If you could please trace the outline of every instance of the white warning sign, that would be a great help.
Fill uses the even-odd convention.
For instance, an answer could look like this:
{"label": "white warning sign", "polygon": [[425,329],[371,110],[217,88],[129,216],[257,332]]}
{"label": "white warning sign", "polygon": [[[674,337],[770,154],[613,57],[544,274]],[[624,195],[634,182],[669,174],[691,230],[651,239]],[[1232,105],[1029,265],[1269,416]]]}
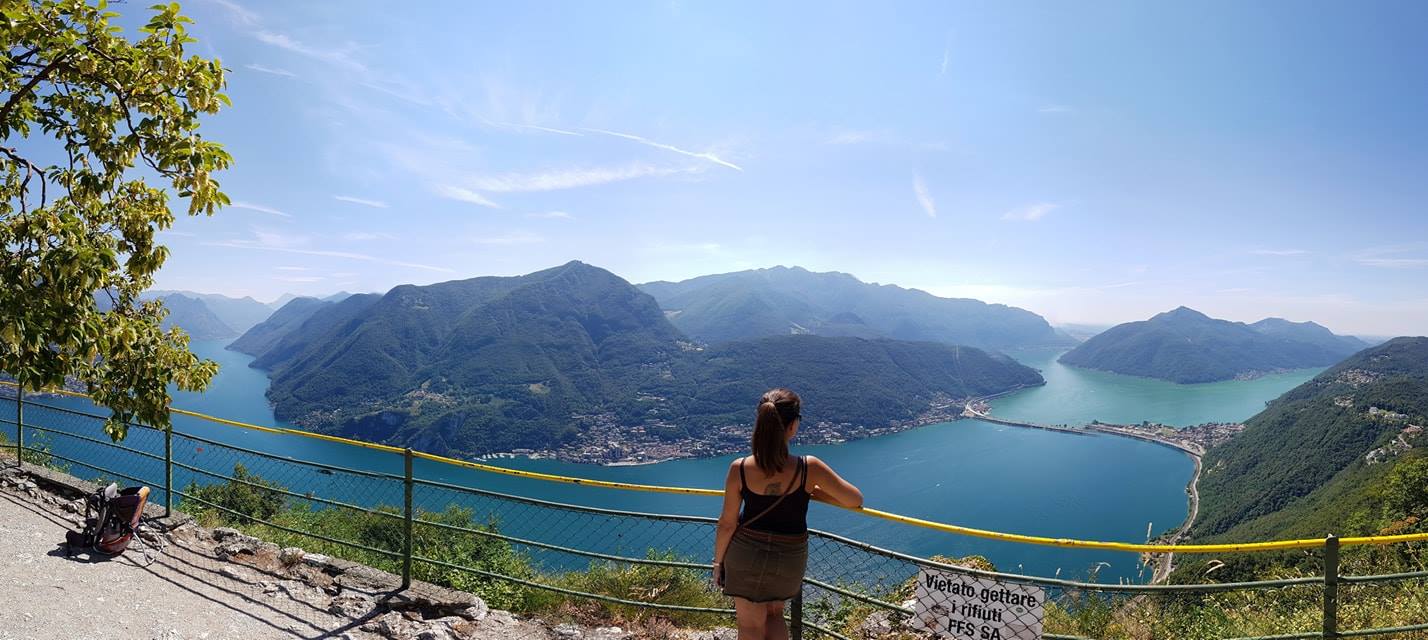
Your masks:
{"label": "white warning sign", "polygon": [[911,623],[914,628],[935,633],[938,637],[959,640],[1038,640],[1042,639],[1045,593],[1039,586],[1000,582],[991,579],[925,568],[920,571],[916,588],[915,616]]}

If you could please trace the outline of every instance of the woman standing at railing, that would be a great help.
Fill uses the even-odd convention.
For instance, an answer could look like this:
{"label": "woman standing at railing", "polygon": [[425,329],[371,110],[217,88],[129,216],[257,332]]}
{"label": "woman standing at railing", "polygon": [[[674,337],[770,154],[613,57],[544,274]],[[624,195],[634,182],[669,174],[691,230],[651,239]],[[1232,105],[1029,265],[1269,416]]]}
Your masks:
{"label": "woman standing at railing", "polygon": [[852,508],[862,507],[862,492],[836,474],[827,464],[812,456],[789,457],[788,443],[798,431],[801,415],[801,399],[792,390],[777,388],[764,394],[759,404],[752,439],[752,455],[732,461],[726,477],[723,508],[718,521],[713,564],[715,583],[735,601],[739,640],[785,640],[789,633],[783,617],[784,603],[800,593],[807,559],[807,512],[810,498]]}

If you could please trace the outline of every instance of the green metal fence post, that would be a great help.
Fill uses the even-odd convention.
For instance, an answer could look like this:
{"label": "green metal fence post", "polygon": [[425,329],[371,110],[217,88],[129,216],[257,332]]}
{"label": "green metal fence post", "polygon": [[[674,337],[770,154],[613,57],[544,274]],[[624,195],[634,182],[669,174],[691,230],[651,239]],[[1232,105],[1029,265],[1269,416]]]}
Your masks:
{"label": "green metal fence post", "polygon": [[1339,579],[1339,540],[1335,535],[1330,535],[1325,539],[1324,556],[1323,629],[1322,637],[1326,639],[1338,638],[1337,623],[1337,613],[1338,595],[1337,590]]}
{"label": "green metal fence post", "polygon": [[790,630],[790,640],[801,640],[803,628],[802,612],[803,606],[802,587],[800,584],[800,590],[794,597],[791,603],[791,610],[790,615],[791,621]]}
{"label": "green metal fence post", "polygon": [[171,516],[172,506],[172,496],[173,492],[172,479],[173,460],[172,453],[172,424],[164,432],[164,439],[165,451],[164,455],[165,473],[165,484],[164,517],[167,518]]}
{"label": "green metal fence post", "polygon": [[17,444],[16,448],[17,460],[18,465],[23,466],[24,437],[23,436],[23,396],[24,398],[23,387],[16,386],[16,416]]}
{"label": "green metal fence post", "polygon": [[413,535],[413,450],[407,447],[404,451],[404,529],[403,554],[402,587],[403,591],[411,586]]}

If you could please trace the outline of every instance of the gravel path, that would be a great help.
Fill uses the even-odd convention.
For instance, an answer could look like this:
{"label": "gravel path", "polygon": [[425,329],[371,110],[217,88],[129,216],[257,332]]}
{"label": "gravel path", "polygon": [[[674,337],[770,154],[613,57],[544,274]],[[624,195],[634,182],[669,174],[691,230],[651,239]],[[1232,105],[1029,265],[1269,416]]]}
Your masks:
{"label": "gravel path", "polygon": [[61,543],[70,524],[58,513],[14,493],[0,491],[0,640],[97,639],[141,640],[246,639],[340,637],[342,624],[325,613],[287,601],[259,600],[251,585],[222,574],[212,559],[194,554],[177,544],[145,555],[140,541],[118,558],[91,561],[85,554],[66,559]]}

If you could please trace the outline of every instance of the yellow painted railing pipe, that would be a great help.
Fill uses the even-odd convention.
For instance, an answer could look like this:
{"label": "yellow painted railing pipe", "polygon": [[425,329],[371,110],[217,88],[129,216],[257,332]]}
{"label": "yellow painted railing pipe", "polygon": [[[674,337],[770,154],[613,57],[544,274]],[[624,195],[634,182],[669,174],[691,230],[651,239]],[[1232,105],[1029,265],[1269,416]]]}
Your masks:
{"label": "yellow painted railing pipe", "polygon": [[[1325,546],[1324,538],[1237,543],[1165,545],[1056,538],[999,532],[943,523],[864,507],[849,510],[861,514],[903,524],[954,534],[1008,542],[1067,548],[1110,550],[1127,552],[1208,554],[1213,553],[1236,553],[1315,548]],[[515,469],[456,459],[424,452],[412,452],[415,457],[440,463],[486,472],[537,480],[620,490],[704,496],[723,496],[723,490],[651,485],[582,478]],[[294,429],[261,426],[217,417],[177,408],[170,408],[173,413],[228,426],[270,433],[310,438],[403,455],[401,448]],[[1349,537],[1339,539],[1340,546],[1384,545],[1428,541],[1428,533],[1385,536]],[[86,394],[63,390],[46,390],[42,392],[88,399]],[[0,381],[1,386],[17,387],[16,383]]]}

